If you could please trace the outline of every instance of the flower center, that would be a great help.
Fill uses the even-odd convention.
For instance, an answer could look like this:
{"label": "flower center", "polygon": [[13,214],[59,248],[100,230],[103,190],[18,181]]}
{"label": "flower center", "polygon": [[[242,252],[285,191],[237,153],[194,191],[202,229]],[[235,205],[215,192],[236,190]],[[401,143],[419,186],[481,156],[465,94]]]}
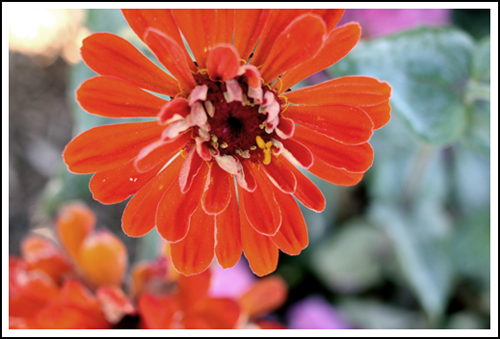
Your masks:
{"label": "flower center", "polygon": [[[212,156],[232,156],[239,160],[248,159],[255,161],[266,161],[266,152],[270,154],[271,140],[277,136],[275,130],[281,106],[280,101],[276,93],[266,87],[261,88],[262,92],[259,98],[249,98],[249,86],[245,81],[244,75],[237,77],[226,82],[220,81],[213,81],[203,74],[195,74],[195,80],[199,86],[206,85],[207,89],[206,98],[202,103],[207,115],[207,123],[197,127],[193,136],[197,139],[197,144],[204,143]],[[270,122],[270,115],[273,115],[276,120],[272,125]],[[264,144],[264,148],[259,147],[259,143]]]}

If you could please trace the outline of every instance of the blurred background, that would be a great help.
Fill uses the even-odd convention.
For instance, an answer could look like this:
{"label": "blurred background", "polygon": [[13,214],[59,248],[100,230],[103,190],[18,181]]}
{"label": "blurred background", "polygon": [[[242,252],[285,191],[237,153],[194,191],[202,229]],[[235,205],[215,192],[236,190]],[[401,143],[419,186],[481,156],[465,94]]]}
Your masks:
{"label": "blurred background", "polygon": [[[374,164],[360,184],[353,187],[339,187],[312,177],[327,199],[327,209],[320,215],[303,208],[309,231],[310,245],[297,257],[281,255],[276,273],[284,278],[289,288],[288,301],[271,316],[292,328],[449,328],[490,329],[490,10],[407,9],[403,10],[347,10],[340,24],[357,20],[363,29],[362,39],[350,54],[334,66],[310,77],[297,86],[306,86],[344,75],[369,75],[388,82],[392,87],[392,118],[388,125],[375,132],[371,142],[375,152]],[[95,74],[80,61],[79,50],[82,39],[93,32],[112,32],[132,42],[148,57],[155,59],[128,26],[119,10],[21,10],[9,12],[9,254],[19,254],[20,240],[31,231],[53,239],[53,218],[61,203],[77,199],[85,201],[97,214],[98,227],[111,229],[127,246],[130,263],[153,258],[155,254],[147,244],[157,239],[156,230],[141,239],[128,238],[121,230],[121,216],[126,203],[104,205],[92,199],[88,186],[90,176],[70,174],[62,162],[61,153],[70,138],[94,126],[116,122],[85,113],[75,101],[75,90],[86,79]],[[237,268],[224,271],[232,283],[251,278],[243,257]]]}

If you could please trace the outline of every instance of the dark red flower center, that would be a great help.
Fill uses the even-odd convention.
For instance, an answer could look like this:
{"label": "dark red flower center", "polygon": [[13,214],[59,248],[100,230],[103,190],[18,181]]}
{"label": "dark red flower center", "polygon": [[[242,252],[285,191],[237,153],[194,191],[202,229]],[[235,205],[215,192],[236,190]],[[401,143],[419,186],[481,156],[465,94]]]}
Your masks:
{"label": "dark red flower center", "polygon": [[[206,99],[204,103],[210,129],[208,133],[210,137],[210,144],[213,149],[218,151],[221,155],[228,155],[240,158],[250,159],[256,161],[262,158],[262,151],[257,145],[257,137],[259,137],[267,144],[272,138],[276,138],[276,133],[274,130],[269,134],[265,129],[268,113],[259,112],[260,105],[254,99],[248,98],[244,93],[241,101],[237,100],[228,102],[227,94],[228,90],[226,82],[220,81],[211,81],[206,74],[195,74],[195,80],[199,86],[206,85],[208,88]],[[244,80],[244,76],[235,78],[243,93],[248,92],[248,86]],[[280,103],[278,96],[275,92],[266,87],[262,87],[263,93],[271,92],[278,103]],[[213,109],[212,114],[208,113]]]}

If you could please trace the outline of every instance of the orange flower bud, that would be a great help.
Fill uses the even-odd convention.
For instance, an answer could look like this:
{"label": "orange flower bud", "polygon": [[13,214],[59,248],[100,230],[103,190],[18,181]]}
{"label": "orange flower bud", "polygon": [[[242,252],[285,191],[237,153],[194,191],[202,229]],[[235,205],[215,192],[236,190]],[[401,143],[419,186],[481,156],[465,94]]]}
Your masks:
{"label": "orange flower bud", "polygon": [[59,210],[56,222],[56,232],[61,243],[73,260],[77,260],[79,248],[84,239],[92,232],[96,224],[96,219],[95,215],[90,208],[79,202],[74,202],[63,205]]}
{"label": "orange flower bud", "polygon": [[80,247],[78,255],[78,262],[81,272],[90,285],[97,287],[107,285],[113,285],[120,286],[123,282],[127,267],[127,251],[125,246],[121,240],[107,231],[100,231],[86,238]]}

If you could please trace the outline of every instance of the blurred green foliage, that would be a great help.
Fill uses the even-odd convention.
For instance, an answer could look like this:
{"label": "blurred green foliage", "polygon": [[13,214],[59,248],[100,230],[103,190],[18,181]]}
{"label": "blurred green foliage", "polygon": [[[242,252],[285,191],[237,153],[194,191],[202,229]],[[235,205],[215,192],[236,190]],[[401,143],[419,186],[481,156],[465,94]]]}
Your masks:
{"label": "blurred green foliage", "polygon": [[[368,41],[361,41],[348,56],[327,70],[331,76],[358,75],[374,76],[392,85],[392,118],[388,125],[375,132],[371,141],[375,154],[374,164],[357,187],[338,187],[311,177],[327,198],[327,209],[321,214],[302,209],[309,228],[310,243],[308,248],[298,257],[281,256],[277,272],[287,280],[290,288],[290,299],[285,308],[296,299],[311,294],[322,293],[356,327],[375,328],[489,328],[490,266],[490,107],[489,98],[490,68],[490,40],[481,33],[479,42],[459,28],[422,28]],[[80,176],[69,173],[64,165],[57,177],[50,182],[42,202],[49,213],[53,212],[60,202],[72,198],[88,198],[88,176]],[[120,12],[115,10],[89,10],[87,20],[90,30],[112,32],[128,39],[150,58],[156,60],[127,25]],[[74,100],[74,92],[84,80],[95,75],[84,63],[78,63],[70,73],[69,92],[75,119],[74,135],[95,126],[117,121],[91,115],[83,111]],[[147,257],[156,234],[146,239],[142,257]]]}

